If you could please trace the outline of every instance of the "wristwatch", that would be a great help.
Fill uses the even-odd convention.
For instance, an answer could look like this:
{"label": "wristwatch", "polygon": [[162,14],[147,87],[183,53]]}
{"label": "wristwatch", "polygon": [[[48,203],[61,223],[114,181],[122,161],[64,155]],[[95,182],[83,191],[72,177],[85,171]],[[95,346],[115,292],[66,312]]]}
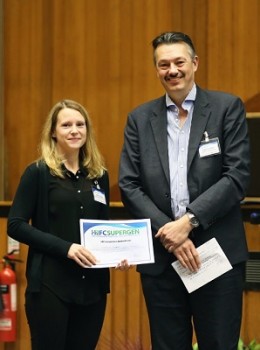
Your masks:
{"label": "wristwatch", "polygon": [[193,213],[188,211],[187,213],[186,213],[189,219],[189,221],[193,228],[197,228],[200,224],[199,220],[197,218]]}

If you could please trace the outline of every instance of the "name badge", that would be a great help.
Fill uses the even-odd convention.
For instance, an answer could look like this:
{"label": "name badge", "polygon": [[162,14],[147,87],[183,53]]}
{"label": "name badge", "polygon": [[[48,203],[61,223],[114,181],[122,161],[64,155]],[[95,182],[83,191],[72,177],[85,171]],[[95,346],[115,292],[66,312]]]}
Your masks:
{"label": "name badge", "polygon": [[106,205],[107,204],[106,201],[105,192],[100,189],[98,189],[94,187],[92,187],[93,196],[95,201],[99,202]]}
{"label": "name badge", "polygon": [[221,153],[220,144],[219,145],[219,140],[220,139],[216,138],[209,139],[207,132],[204,133],[205,137],[205,140],[200,142],[199,151],[200,158],[202,158],[216,155]]}

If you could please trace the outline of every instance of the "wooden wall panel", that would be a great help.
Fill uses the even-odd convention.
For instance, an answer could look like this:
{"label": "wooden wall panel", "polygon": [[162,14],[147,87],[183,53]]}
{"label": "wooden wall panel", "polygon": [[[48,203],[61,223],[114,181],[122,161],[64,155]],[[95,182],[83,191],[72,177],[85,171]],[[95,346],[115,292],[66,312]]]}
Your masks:
{"label": "wooden wall panel", "polygon": [[5,68],[4,83],[4,109],[5,145],[5,198],[12,199],[16,187],[20,176],[26,165],[38,157],[37,149],[42,125],[50,105],[49,100],[49,95],[51,91],[49,51],[51,39],[49,33],[48,13],[47,8],[50,1],[12,1],[4,1],[4,64]]}
{"label": "wooden wall panel", "polygon": [[259,78],[259,61],[260,45],[259,38],[260,30],[259,26],[260,4],[258,0],[251,0],[247,1],[243,0],[217,0],[213,1],[208,1],[208,14],[207,43],[208,53],[206,58],[208,75],[207,86],[212,89],[227,91],[239,95],[245,102],[259,92],[260,87]]}
{"label": "wooden wall panel", "polygon": [[141,349],[149,349],[150,345],[150,337],[148,323],[147,314],[139,280],[139,275],[134,268],[126,272],[122,272],[111,269],[111,293],[108,299],[108,303],[105,321],[97,350],[102,350]]}
{"label": "wooden wall panel", "polygon": [[153,68],[151,41],[158,33],[168,30],[179,30],[187,32],[193,38],[200,60],[200,65],[197,74],[197,84],[207,88],[225,90],[240,95],[245,102],[259,92],[259,57],[260,53],[259,32],[259,0],[253,0],[182,0],[123,0],[98,1],[84,0],[22,0],[4,0],[4,60],[5,64],[4,87],[4,123],[6,139],[5,144],[5,166],[4,199],[12,199],[20,176],[25,166],[37,157],[37,147],[43,122],[52,105],[62,98],[73,98],[84,104],[89,111],[92,118],[100,148],[105,157],[110,174],[112,201],[120,200],[117,182],[118,164],[127,112],[140,103],[161,95],[163,91]]}
{"label": "wooden wall panel", "polygon": [[[6,139],[6,177],[8,181],[5,185],[6,199],[12,199],[20,176],[25,166],[37,157],[37,147],[43,122],[50,108],[60,99],[69,98],[77,100],[86,106],[92,118],[100,148],[105,157],[110,174],[112,200],[120,200],[117,183],[118,163],[123,140],[123,131],[126,120],[127,112],[137,105],[149,99],[157,97],[163,93],[161,86],[157,79],[152,60],[151,40],[159,33],[168,30],[188,30],[190,35],[194,34],[197,43],[205,34],[207,0],[198,0],[199,7],[191,0],[162,1],[152,0],[113,0],[107,1],[75,0],[39,0],[31,1],[4,0],[5,20],[4,24],[5,66],[5,131],[14,137]],[[201,76],[205,77],[205,68],[201,68]],[[190,17],[189,21],[184,20],[184,14]],[[19,144],[19,154],[16,150],[15,144]],[[201,46],[205,51],[205,40]],[[19,123],[16,122],[19,109]]]}
{"label": "wooden wall panel", "polygon": [[[260,342],[260,291],[251,291],[251,290],[244,293],[243,311],[243,315],[241,329],[241,333],[243,338],[246,342],[250,341],[255,338]],[[247,239],[249,251],[253,252],[255,251],[260,252],[260,225],[253,225],[249,222],[245,222],[245,227],[247,235]],[[259,212],[260,210],[259,204],[256,211]]]}

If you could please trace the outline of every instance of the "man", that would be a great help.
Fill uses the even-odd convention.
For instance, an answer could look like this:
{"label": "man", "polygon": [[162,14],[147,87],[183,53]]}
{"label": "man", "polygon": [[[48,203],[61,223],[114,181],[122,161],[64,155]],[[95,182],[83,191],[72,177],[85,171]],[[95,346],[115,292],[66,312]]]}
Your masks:
{"label": "man", "polygon": [[[200,350],[236,350],[240,331],[245,261],[248,256],[245,234],[240,209],[240,202],[243,198],[249,181],[249,145],[244,106],[239,98],[229,94],[204,90],[195,84],[195,75],[199,61],[191,39],[183,33],[177,32],[162,33],[153,40],[154,60],[157,75],[167,94],[138,107],[129,114],[125,132],[124,144],[121,156],[119,182],[123,203],[134,218],[150,218],[154,237],[155,264],[139,265],[138,270],[141,274],[141,281],[148,312],[153,350],[192,350],[192,319]],[[189,294],[171,264],[177,258],[183,266],[194,273],[200,269],[201,263],[197,247],[215,237],[232,265],[232,269],[204,286]]]}

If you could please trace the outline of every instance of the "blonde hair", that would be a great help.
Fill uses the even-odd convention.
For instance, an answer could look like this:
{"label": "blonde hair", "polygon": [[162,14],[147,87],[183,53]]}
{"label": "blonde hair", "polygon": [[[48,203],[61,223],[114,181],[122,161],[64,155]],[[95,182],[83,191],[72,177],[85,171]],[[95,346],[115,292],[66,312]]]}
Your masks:
{"label": "blonde hair", "polygon": [[97,177],[101,177],[104,173],[105,169],[103,157],[99,151],[94,137],[94,133],[88,113],[83,106],[73,100],[65,99],[55,104],[49,113],[42,132],[42,136],[40,144],[40,160],[44,161],[50,169],[51,173],[62,178],[64,178],[62,167],[65,160],[58,154],[56,146],[56,141],[53,136],[57,123],[58,115],[61,110],[65,108],[70,108],[79,112],[85,118],[87,134],[86,142],[80,149],[79,157],[80,162],[86,169],[88,173],[88,178],[92,179]]}

